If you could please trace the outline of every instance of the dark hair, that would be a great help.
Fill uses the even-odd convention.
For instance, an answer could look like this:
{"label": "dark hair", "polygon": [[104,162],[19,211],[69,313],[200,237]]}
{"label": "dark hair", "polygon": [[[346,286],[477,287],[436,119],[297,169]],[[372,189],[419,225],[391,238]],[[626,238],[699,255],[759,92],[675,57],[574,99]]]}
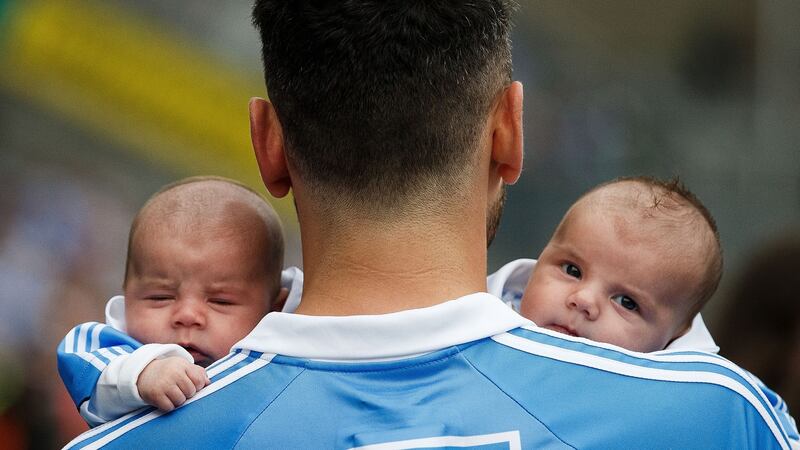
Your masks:
{"label": "dark hair", "polygon": [[511,0],[483,0],[463,1],[441,0],[256,0],[252,21],[260,32],[266,85],[283,129],[287,155],[322,203],[330,206],[355,205],[366,211],[395,210],[417,193],[450,194],[473,159],[485,118],[496,96],[511,79],[510,33]]}
{"label": "dark hair", "polygon": [[[603,187],[619,183],[630,182],[641,184],[651,189],[652,199],[647,202],[648,208],[653,211],[681,210],[689,207],[701,217],[701,226],[707,227],[713,237],[708,243],[708,252],[705,256],[707,263],[699,285],[693,295],[694,307],[691,311],[690,321],[712,296],[716,290],[722,277],[723,267],[723,259],[719,233],[714,219],[710,212],[697,196],[686,187],[677,176],[669,180],[663,180],[647,176],[633,176],[631,177],[620,177],[592,188],[585,196]],[[682,216],[688,219],[690,216]]]}

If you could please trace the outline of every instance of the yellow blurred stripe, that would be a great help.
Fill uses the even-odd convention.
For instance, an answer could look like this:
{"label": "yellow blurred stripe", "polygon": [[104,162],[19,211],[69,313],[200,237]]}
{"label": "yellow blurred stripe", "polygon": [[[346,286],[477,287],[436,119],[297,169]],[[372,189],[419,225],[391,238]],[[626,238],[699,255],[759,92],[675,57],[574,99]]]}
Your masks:
{"label": "yellow blurred stripe", "polygon": [[[219,61],[149,23],[126,12],[95,1],[25,1],[12,3],[0,61],[0,80],[7,89],[60,112],[81,124],[110,137],[155,163],[169,165],[186,174],[214,174],[236,178],[264,192],[249,140],[247,101],[252,96],[263,96],[264,88],[259,73],[247,76],[229,69]],[[293,221],[294,215],[290,200],[274,202],[283,217]]]}

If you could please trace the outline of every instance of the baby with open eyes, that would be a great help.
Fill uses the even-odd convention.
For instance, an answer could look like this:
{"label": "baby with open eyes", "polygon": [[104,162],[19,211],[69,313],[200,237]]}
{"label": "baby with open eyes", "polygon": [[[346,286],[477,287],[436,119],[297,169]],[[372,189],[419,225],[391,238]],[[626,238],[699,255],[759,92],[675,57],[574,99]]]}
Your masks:
{"label": "baby with open eyes", "polygon": [[[233,345],[247,335],[269,311],[280,311],[286,299],[287,289],[281,285],[284,242],[279,217],[263,197],[238,182],[216,177],[192,177],[168,185],[152,196],[139,211],[131,227],[123,289],[125,295],[112,298],[106,306],[106,324],[88,323],[73,328],[58,347],[59,373],[82,415],[90,425],[97,425],[149,405],[168,411],[182,404],[210,383],[205,367],[229,354]],[[294,295],[299,296],[303,288],[297,288]],[[293,280],[302,284],[302,275]]]}
{"label": "baby with open eyes", "polygon": [[545,328],[642,352],[661,350],[688,331],[694,318],[716,289],[722,274],[722,257],[716,226],[707,209],[689,192],[676,183],[668,184],[646,179],[616,181],[599,187],[579,199],[568,211],[540,256],[521,301],[520,313]]}
{"label": "baby with open eyes", "polygon": [[510,263],[489,278],[490,291],[503,299],[540,327],[566,334],[612,344],[634,351],[651,352],[675,347],[714,352],[718,350],[698,313],[717,288],[722,272],[722,256],[716,225],[709,212],[695,196],[678,182],[666,182],[644,177],[618,179],[595,187],[574,203],[565,215],[537,261],[519,260]]}
{"label": "baby with open eyes", "polygon": [[[676,180],[667,182],[647,177],[617,178],[593,188],[577,200],[566,213],[537,261],[530,259],[514,260],[487,278],[488,291],[500,298],[539,327],[567,335],[615,345],[631,351],[647,353],[669,350],[719,352],[699,313],[716,289],[722,274],[722,253],[715,221],[700,200]],[[754,376],[748,373],[760,387],[790,437],[792,448],[800,448],[800,434],[784,400]]]}

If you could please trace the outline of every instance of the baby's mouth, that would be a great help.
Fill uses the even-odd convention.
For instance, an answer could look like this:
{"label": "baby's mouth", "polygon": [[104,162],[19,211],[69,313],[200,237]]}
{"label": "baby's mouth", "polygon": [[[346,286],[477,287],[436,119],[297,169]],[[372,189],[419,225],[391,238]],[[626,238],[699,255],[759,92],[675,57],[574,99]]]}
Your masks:
{"label": "baby's mouth", "polygon": [[180,344],[184,349],[188,351],[193,358],[195,364],[204,368],[211,364],[211,358],[196,347],[190,344]]}
{"label": "baby's mouth", "polygon": [[569,328],[559,325],[546,325],[544,328],[564,334],[571,335],[569,336],[579,337],[579,335],[573,330]]}

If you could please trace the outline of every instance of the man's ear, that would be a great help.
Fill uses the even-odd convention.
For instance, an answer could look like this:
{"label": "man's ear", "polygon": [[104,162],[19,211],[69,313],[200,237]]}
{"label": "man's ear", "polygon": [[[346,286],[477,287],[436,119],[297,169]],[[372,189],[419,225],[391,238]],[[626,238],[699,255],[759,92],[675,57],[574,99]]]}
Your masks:
{"label": "man's ear", "polygon": [[292,185],[286,159],[282,128],[273,105],[267,100],[260,98],[252,98],[249,103],[251,139],[262,179],[267,189],[274,197],[279,198],[286,196]]}
{"label": "man's ear", "polygon": [[492,138],[492,151],[491,155],[492,163],[498,174],[505,184],[515,184],[520,176],[523,164],[523,87],[520,82],[514,81],[502,93],[494,113],[494,128]]}

